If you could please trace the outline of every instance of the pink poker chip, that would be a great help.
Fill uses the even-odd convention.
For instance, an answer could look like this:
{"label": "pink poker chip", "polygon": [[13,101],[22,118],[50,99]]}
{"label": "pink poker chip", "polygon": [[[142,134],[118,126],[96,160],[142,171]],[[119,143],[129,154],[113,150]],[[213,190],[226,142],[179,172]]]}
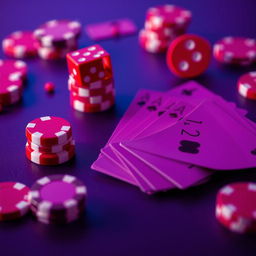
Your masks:
{"label": "pink poker chip", "polygon": [[34,37],[33,32],[29,31],[16,31],[8,36],[2,41],[2,45],[4,53],[9,56],[16,58],[19,58],[32,57],[37,55],[37,49],[39,45],[39,44],[36,38]]}
{"label": "pink poker chip", "polygon": [[70,160],[74,156],[75,152],[75,147],[76,146],[72,145],[66,150],[61,151],[56,153],[45,153],[33,150],[29,145],[28,143],[26,146],[26,155],[28,159],[34,163],[41,165],[58,165],[66,162]]}
{"label": "pink poker chip", "polygon": [[235,64],[250,64],[256,60],[256,41],[255,39],[239,37],[225,37],[217,42],[214,46],[213,54],[216,59],[217,60],[222,63]]}
{"label": "pink poker chip", "polygon": [[232,231],[240,233],[255,232],[256,230],[256,183],[248,182],[237,183],[229,184],[222,188],[218,193],[216,203],[216,217],[219,222],[226,227]]}
{"label": "pink poker chip", "polygon": [[171,40],[172,39],[160,39],[156,33],[154,32],[145,30],[141,30],[139,34],[139,44],[140,44],[142,48],[151,53],[161,53],[166,51],[168,47]]}
{"label": "pink poker chip", "polygon": [[30,190],[28,187],[21,183],[15,182],[1,182],[0,185],[0,221],[8,220],[17,219],[21,217],[26,214],[29,210],[30,205],[29,198],[29,194]]}
{"label": "pink poker chip", "polygon": [[29,142],[31,142],[39,146],[43,146],[50,147],[54,145],[63,144],[69,140],[72,135],[72,129],[70,123],[64,119],[59,117],[47,116],[43,117],[41,117],[34,120],[27,124],[26,131],[26,136]]}
{"label": "pink poker chip", "polygon": [[3,76],[10,77],[10,80],[14,79],[17,80],[18,78],[25,79],[27,74],[27,66],[25,62],[20,60],[4,60],[0,59],[0,75]]}
{"label": "pink poker chip", "polygon": [[3,105],[8,105],[13,104],[19,101],[21,97],[22,93],[22,81],[20,77],[14,76],[12,78],[12,74],[8,75],[1,75],[0,73],[0,104]]}
{"label": "pink poker chip", "polygon": [[35,37],[38,39],[43,47],[62,46],[66,46],[73,45],[76,41],[78,38],[81,32],[81,25],[80,23],[76,21],[64,20],[52,20],[42,25],[37,29],[34,32]]}
{"label": "pink poker chip", "polygon": [[148,21],[151,25],[151,29],[154,30],[160,29],[166,26],[169,27],[187,27],[191,20],[192,16],[191,12],[183,8],[177,6],[171,5],[161,5],[163,6],[152,7],[147,10],[146,17],[146,21]]}
{"label": "pink poker chip", "polygon": [[256,71],[252,72],[250,72],[243,75],[239,78],[238,83],[237,85],[239,94],[246,98],[256,100]]}

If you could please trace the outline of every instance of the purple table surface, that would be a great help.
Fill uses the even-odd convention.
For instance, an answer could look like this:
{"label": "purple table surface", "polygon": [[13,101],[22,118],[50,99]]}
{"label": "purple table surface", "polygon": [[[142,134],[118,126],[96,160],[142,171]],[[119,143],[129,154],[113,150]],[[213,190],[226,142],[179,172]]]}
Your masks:
{"label": "purple table surface", "polygon": [[[233,234],[218,224],[214,215],[216,193],[222,185],[235,181],[256,181],[256,170],[218,173],[206,184],[183,191],[172,191],[152,196],[145,195],[135,187],[90,170],[91,163],[96,159],[100,149],[106,142],[133,97],[139,88],[145,88],[165,91],[185,81],[173,76],[167,68],[164,55],[159,56],[146,53],[139,47],[137,36],[130,37],[100,42],[111,54],[114,68],[117,94],[117,103],[115,109],[105,113],[91,114],[84,114],[73,111],[69,105],[69,93],[67,89],[67,80],[68,74],[65,61],[49,62],[37,59],[27,61],[29,68],[29,79],[25,89],[23,102],[19,106],[13,107],[8,111],[0,114],[0,158],[1,164],[0,181],[20,181],[30,186],[37,178],[54,173],[69,173],[82,179],[88,187],[89,192],[87,213],[81,220],[68,226],[56,227],[38,223],[30,215],[20,221],[0,224],[0,246],[1,255],[52,255],[56,253],[62,256],[69,255],[187,255],[255,255],[255,236],[244,236]],[[164,4],[166,1],[140,0],[121,1],[117,0],[102,1],[34,0],[3,0],[0,4],[0,39],[12,32],[18,30],[34,29],[46,20],[63,18],[78,19],[84,25],[91,23],[125,17],[133,19],[140,29],[143,25],[146,8],[159,4]],[[203,0],[176,0],[171,3],[176,4],[192,10],[193,20],[189,31],[207,37],[212,44],[223,36],[236,35],[256,37],[255,0],[217,0],[213,1]],[[67,119],[72,123],[76,144],[76,159],[66,164],[55,167],[45,167],[36,165],[26,160],[24,148],[26,140],[24,132],[26,124],[32,119],[46,115],[56,115]],[[239,106],[249,110],[249,117],[255,121],[256,104],[239,96],[236,89],[236,83],[239,76],[245,72],[256,69],[255,66],[239,68],[222,67],[213,60],[208,71],[197,80],[229,101],[235,101]],[[51,96],[45,93],[43,87],[48,80],[56,84],[56,93]],[[80,48],[94,43],[83,33],[80,42]],[[1,51],[0,57],[4,57]]]}

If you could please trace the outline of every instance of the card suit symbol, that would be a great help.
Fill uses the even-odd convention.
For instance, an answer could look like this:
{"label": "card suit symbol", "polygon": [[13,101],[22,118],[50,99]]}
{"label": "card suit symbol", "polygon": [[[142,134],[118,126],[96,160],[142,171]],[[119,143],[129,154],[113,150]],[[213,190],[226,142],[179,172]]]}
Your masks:
{"label": "card suit symbol", "polygon": [[185,140],[181,140],[183,141],[180,141],[180,145],[182,145],[178,148],[181,152],[195,154],[199,153],[199,152],[198,148],[200,147],[200,143],[192,141]]}
{"label": "card suit symbol", "polygon": [[252,155],[256,155],[256,148],[252,150],[251,153]]}
{"label": "card suit symbol", "polygon": [[141,106],[145,105],[146,102],[145,101],[141,101],[137,103],[140,107]]}
{"label": "card suit symbol", "polygon": [[157,107],[156,109],[156,106],[149,106],[146,108],[150,111],[156,111]]}
{"label": "card suit symbol", "polygon": [[188,90],[190,89],[184,89],[183,91],[182,89],[182,94],[189,96],[191,96],[192,95],[194,90],[192,89]]}
{"label": "card suit symbol", "polygon": [[164,111],[159,111],[158,114],[158,116],[160,116],[166,112]]}
{"label": "card suit symbol", "polygon": [[177,118],[179,116],[175,113],[170,113],[169,116],[173,118]]}

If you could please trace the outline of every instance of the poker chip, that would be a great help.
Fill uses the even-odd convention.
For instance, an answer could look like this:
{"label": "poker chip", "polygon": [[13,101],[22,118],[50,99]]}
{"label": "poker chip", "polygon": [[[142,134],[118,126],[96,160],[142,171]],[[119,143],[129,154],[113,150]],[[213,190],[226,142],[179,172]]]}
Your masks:
{"label": "poker chip", "polygon": [[41,153],[58,153],[62,151],[68,151],[71,147],[75,145],[75,141],[72,139],[71,139],[66,143],[58,145],[55,145],[51,147],[46,147],[38,146],[38,145],[28,141],[26,145],[28,145],[33,151],[37,151]]}
{"label": "poker chip", "polygon": [[75,153],[75,149],[74,145],[72,145],[66,150],[61,151],[56,153],[44,153],[33,150],[29,145],[26,145],[26,155],[28,159],[34,163],[41,165],[57,165],[62,164],[70,160],[71,160]]}
{"label": "poker chip", "polygon": [[195,77],[203,73],[208,67],[210,62],[211,56],[211,48],[209,42],[203,38],[196,35],[189,34],[185,34],[175,39],[170,45],[167,54],[167,63],[170,70],[176,75],[183,78],[190,78]]}
{"label": "poker chip", "polygon": [[38,50],[38,54],[41,59],[48,60],[53,60],[62,59],[66,57],[66,54],[77,49],[77,45],[75,45],[71,47],[59,48],[43,47],[39,47]]}
{"label": "poker chip", "polygon": [[231,64],[237,64],[248,65],[253,63],[256,59],[256,41],[255,39],[239,37],[225,37],[214,44],[213,50],[213,54],[216,60],[222,63]]}
{"label": "poker chip", "polygon": [[19,78],[23,79],[22,80],[26,79],[27,73],[27,66],[25,62],[20,60],[4,60],[0,59],[0,73],[1,77],[3,76],[7,76],[11,79],[9,80],[16,80]]}
{"label": "poker chip", "polygon": [[62,144],[66,142],[71,138],[72,134],[72,129],[70,123],[64,119],[59,117],[47,116],[43,117],[41,117],[34,120],[29,123],[28,124],[26,128],[26,136],[29,141],[40,146],[44,146],[49,147],[56,145]]}
{"label": "poker chip", "polygon": [[114,95],[112,94],[107,97],[109,98],[104,98],[104,100],[102,100],[102,97],[98,97],[94,98],[94,100],[90,102],[87,101],[73,93],[74,94],[70,94],[70,102],[72,107],[76,110],[82,112],[86,112],[90,113],[99,112],[105,111],[111,108],[114,104]]}
{"label": "poker chip", "polygon": [[11,57],[18,58],[33,57],[37,55],[37,48],[39,47],[39,43],[38,42],[31,31],[16,31],[5,38],[2,42],[2,47],[5,54]]}
{"label": "poker chip", "polygon": [[113,82],[111,78],[111,81],[107,80],[108,81],[103,81],[99,83],[96,86],[96,83],[94,83],[95,87],[93,89],[93,85],[90,87],[92,87],[91,89],[77,86],[71,83],[69,86],[70,90],[71,91],[76,94],[80,97],[86,98],[90,100],[91,99],[98,97],[104,98],[105,95],[113,94],[113,96],[115,92]]}
{"label": "poker chip", "polygon": [[53,175],[49,176],[46,176],[36,181],[33,185],[30,192],[29,196],[31,204],[31,209],[33,213],[37,218],[37,220],[43,223],[50,224],[63,224],[68,223],[75,220],[79,218],[84,210],[87,194],[87,190],[84,184],[80,180],[73,176],[69,175]]}
{"label": "poker chip", "polygon": [[42,25],[37,29],[34,32],[35,37],[37,38],[43,47],[67,47],[74,44],[80,35],[81,31],[81,25],[80,23],[76,21],[64,20],[52,20]]}
{"label": "poker chip", "polygon": [[188,25],[191,21],[192,16],[191,12],[183,8],[177,6],[171,5],[163,5],[161,6],[153,7],[149,8],[146,14],[146,20],[151,23],[151,28],[149,29],[158,29],[164,27],[183,27],[188,26]]}
{"label": "poker chip", "polygon": [[152,7],[147,10],[145,24],[145,28],[140,31],[139,36],[139,43],[142,48],[151,53],[161,53],[166,52],[170,43],[177,37],[185,33],[190,22],[192,17],[191,12],[180,7],[172,5],[164,5],[160,6]]}
{"label": "poker chip", "polygon": [[1,182],[0,185],[0,221],[17,219],[25,215],[29,210],[30,205],[29,198],[28,199],[30,189],[28,187],[21,183],[15,182]]}
{"label": "poker chip", "polygon": [[224,187],[219,191],[217,195],[216,206],[216,217],[219,222],[224,226],[230,230],[234,232],[241,233],[256,232],[256,183],[248,182],[242,182],[238,183],[229,184]]}
{"label": "poker chip", "polygon": [[8,105],[13,104],[17,102],[21,99],[22,91],[22,86],[23,82],[20,76],[21,75],[13,75],[12,73],[8,74],[1,74],[0,72],[0,101],[1,105]]}
{"label": "poker chip", "polygon": [[237,85],[239,94],[246,98],[256,100],[256,72],[254,71],[255,72],[250,72],[243,75],[239,78],[238,83]]}
{"label": "poker chip", "polygon": [[156,33],[151,31],[143,30],[142,29],[139,33],[139,42],[142,47],[143,48],[147,51],[153,53],[160,53],[165,52],[169,44],[172,39],[160,39]]}

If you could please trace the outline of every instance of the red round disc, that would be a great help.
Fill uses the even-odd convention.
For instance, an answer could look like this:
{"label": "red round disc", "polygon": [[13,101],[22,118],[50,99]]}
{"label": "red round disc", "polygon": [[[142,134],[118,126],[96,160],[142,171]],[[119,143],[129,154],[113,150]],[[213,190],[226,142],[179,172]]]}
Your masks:
{"label": "red round disc", "polygon": [[170,70],[176,75],[183,78],[190,78],[195,77],[203,73],[208,67],[210,62],[211,56],[211,47],[208,41],[203,38],[196,35],[189,34],[185,34],[175,39],[170,45],[167,54],[167,63]]}

